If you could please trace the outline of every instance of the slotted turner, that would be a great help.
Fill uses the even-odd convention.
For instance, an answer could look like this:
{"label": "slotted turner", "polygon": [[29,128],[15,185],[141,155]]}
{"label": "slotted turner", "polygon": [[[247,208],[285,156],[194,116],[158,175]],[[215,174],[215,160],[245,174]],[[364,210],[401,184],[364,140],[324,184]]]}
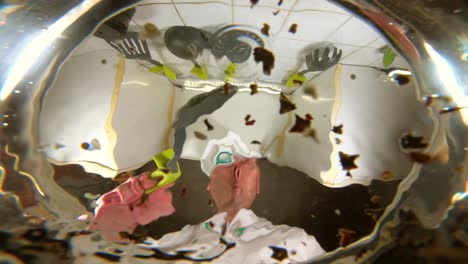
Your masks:
{"label": "slotted turner", "polygon": [[[291,87],[295,85],[295,83],[299,83],[303,84],[308,80],[305,76],[306,73],[317,71],[324,71],[330,68],[338,63],[341,58],[342,54],[342,49],[339,50],[335,47],[333,47],[333,52],[330,56],[330,47],[318,48],[310,52],[306,56],[306,63],[307,69],[298,72],[291,75],[288,79],[286,83],[286,87]],[[320,57],[320,50],[324,50],[322,53]]]}
{"label": "slotted turner", "polygon": [[106,42],[114,48],[121,53],[128,59],[132,59],[145,60],[157,66],[163,66],[163,64],[151,58],[151,55],[146,40],[139,39],[139,33],[135,32],[127,32],[120,38],[115,38],[111,39],[107,38],[104,38]]}

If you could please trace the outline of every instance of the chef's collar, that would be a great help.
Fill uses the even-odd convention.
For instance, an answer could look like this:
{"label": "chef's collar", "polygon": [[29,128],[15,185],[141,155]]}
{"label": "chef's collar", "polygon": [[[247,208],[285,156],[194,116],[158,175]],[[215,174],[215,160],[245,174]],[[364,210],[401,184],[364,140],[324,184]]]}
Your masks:
{"label": "chef's collar", "polygon": [[249,149],[249,148],[242,140],[238,135],[230,131],[229,131],[226,137],[219,139],[214,139],[209,141],[202,156],[200,160],[202,169],[204,173],[208,176],[210,176],[215,167],[219,165],[226,165],[230,164],[234,162],[234,156],[237,156],[247,158],[260,158],[261,154],[255,151]]}
{"label": "chef's collar", "polygon": [[248,209],[240,209],[235,216],[229,225],[226,220],[227,212],[218,213],[203,223],[205,227],[208,231],[212,231],[223,235],[223,230],[227,230],[227,232],[232,232],[233,230],[237,232],[240,229],[244,228],[253,224],[257,222],[258,218],[252,210]]}

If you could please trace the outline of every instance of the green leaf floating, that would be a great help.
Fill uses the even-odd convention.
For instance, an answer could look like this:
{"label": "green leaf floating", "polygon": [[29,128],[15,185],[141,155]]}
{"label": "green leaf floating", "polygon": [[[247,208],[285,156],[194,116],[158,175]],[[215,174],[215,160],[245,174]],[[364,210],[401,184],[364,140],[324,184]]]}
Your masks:
{"label": "green leaf floating", "polygon": [[149,71],[155,73],[159,73],[164,72],[164,70],[163,66],[155,66],[151,68],[150,67]]}
{"label": "green leaf floating", "polygon": [[231,79],[235,78],[236,68],[236,63],[231,63],[225,70],[225,80],[226,82],[231,80]]}
{"label": "green leaf floating", "polygon": [[206,80],[208,79],[208,75],[206,69],[203,67],[198,67],[194,66],[191,71],[191,73],[195,74],[197,76],[202,80]]}
{"label": "green leaf floating", "polygon": [[165,65],[163,65],[164,70],[164,74],[170,79],[172,80],[176,80],[177,76],[176,78],[176,73],[168,67]]}
{"label": "green leaf floating", "polygon": [[165,65],[161,66],[156,66],[150,69],[150,72],[157,73],[162,73],[171,80],[176,80],[176,73],[168,67]]}
{"label": "green leaf floating", "polygon": [[388,48],[384,51],[383,62],[384,67],[389,67],[394,61],[396,57],[396,54],[392,49]]}
{"label": "green leaf floating", "polygon": [[295,73],[289,77],[286,83],[287,88],[288,87],[292,87],[295,86],[296,83],[300,83],[304,84],[307,80],[306,76],[298,73]]}
{"label": "green leaf floating", "polygon": [[149,189],[145,190],[145,194],[150,194],[156,190],[166,186],[174,182],[181,176],[181,172],[180,167],[177,161],[177,171],[173,172],[166,168],[168,162],[173,158],[175,154],[174,150],[171,148],[167,149],[153,157],[153,161],[155,162],[158,169],[151,174],[149,178],[157,180],[155,179],[163,178],[156,185]]}

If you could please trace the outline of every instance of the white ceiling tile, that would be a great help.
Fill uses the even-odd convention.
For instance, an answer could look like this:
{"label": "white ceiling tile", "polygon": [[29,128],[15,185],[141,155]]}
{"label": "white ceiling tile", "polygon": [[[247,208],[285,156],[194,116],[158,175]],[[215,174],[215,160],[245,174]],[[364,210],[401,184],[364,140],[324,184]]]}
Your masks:
{"label": "white ceiling tile", "polygon": [[[177,4],[184,3],[191,3],[200,4],[204,4],[204,1],[196,0],[173,0],[173,2]],[[232,1],[230,0],[211,0],[208,2],[212,3],[215,2],[227,4],[231,5]],[[159,0],[162,1],[167,1],[165,0]],[[169,1],[170,3],[170,0]]]}
{"label": "white ceiling tile", "polygon": [[380,58],[384,55],[377,50],[379,49],[365,47],[343,58],[341,62],[345,64],[367,65],[370,65]]}
{"label": "white ceiling tile", "polygon": [[337,47],[337,48],[342,50],[342,56],[340,61],[343,61],[344,58],[358,50],[363,47],[347,45],[337,43],[333,43],[333,45]]}
{"label": "white ceiling tile", "polygon": [[294,11],[302,11],[306,10],[319,11],[336,12],[338,13],[349,14],[349,12],[342,8],[328,1],[324,0],[297,0],[297,3],[294,9]]}
{"label": "white ceiling tile", "polygon": [[[280,0],[260,0],[257,5],[253,7],[254,9],[258,7],[269,7],[277,9],[286,10],[290,10],[296,1],[297,0],[283,0],[281,4],[282,5],[278,5],[279,2],[280,4]],[[243,2],[248,3],[248,1],[244,1],[234,0],[235,4],[237,5],[241,3],[243,4],[245,3]]]}
{"label": "white ceiling tile", "polygon": [[287,79],[288,76],[299,68],[301,67],[301,52],[305,47],[308,43],[291,39],[287,39],[277,38],[272,45],[272,49],[275,56],[275,67],[272,71],[271,79],[280,80]]}
{"label": "white ceiling tile", "polygon": [[356,18],[351,18],[349,21],[332,34],[328,41],[333,42],[346,44],[351,45],[365,46],[371,43],[379,37],[378,33],[371,27],[360,20]]}
{"label": "white ceiling tile", "polygon": [[305,48],[306,47],[308,43],[306,42],[296,40],[292,39],[281,38],[277,38],[272,45],[273,50],[277,59],[280,58],[283,60],[288,61],[286,60],[296,61],[301,52],[301,50]]}
{"label": "white ceiling tile", "polygon": [[[176,7],[187,26],[202,27],[223,25],[232,23],[232,7],[223,3],[207,3],[205,4],[177,4]],[[200,15],[204,13],[211,15],[208,16]]]}
{"label": "white ceiling tile", "polygon": [[[289,38],[302,40],[306,41],[310,41],[311,43],[325,41],[327,37],[331,35],[336,29],[346,21],[349,17],[348,15],[344,15],[333,13],[321,12],[307,11],[309,12],[303,13],[292,12],[280,33],[279,37]],[[290,26],[295,23],[297,24],[297,32],[294,34],[289,32]]]}
{"label": "white ceiling tile", "polygon": [[[402,56],[398,55],[397,56],[394,61],[389,67],[404,68],[408,69],[410,68],[408,63],[407,62]],[[382,56],[373,61],[370,65],[381,68],[385,68],[383,64],[383,53]]]}
{"label": "white ceiling tile", "polygon": [[400,55],[398,55],[395,59],[395,60],[391,66],[391,67],[393,66],[394,67],[405,68],[409,69],[410,67],[408,63],[405,58],[404,58]]}
{"label": "white ceiling tile", "polygon": [[96,37],[92,35],[86,40],[73,52],[72,57],[83,55],[88,53],[93,52],[100,50],[113,50],[113,48],[104,40]]}
{"label": "white ceiling tile", "polygon": [[247,7],[242,7],[234,6],[234,19],[233,24],[246,25],[252,26],[258,28],[259,31],[262,28],[264,23],[267,23],[270,27],[269,33],[270,37],[274,37],[278,33],[283,22],[286,18],[288,12],[281,12],[276,16],[272,14],[272,9],[265,7],[257,7],[253,8]]}
{"label": "white ceiling tile", "polygon": [[166,29],[172,26],[179,25],[183,25],[182,21],[179,17],[173,5],[165,4],[156,4],[152,5],[148,5],[139,7],[133,18],[136,23],[141,26],[148,22],[155,24],[158,28],[162,29]]}
{"label": "white ceiling tile", "polygon": [[140,2],[139,2],[138,6],[141,6],[155,4],[172,4],[171,0],[144,0]]}
{"label": "white ceiling tile", "polygon": [[383,38],[381,37],[377,39],[368,45],[368,47],[379,48],[384,47],[382,46],[388,45],[387,41]]}

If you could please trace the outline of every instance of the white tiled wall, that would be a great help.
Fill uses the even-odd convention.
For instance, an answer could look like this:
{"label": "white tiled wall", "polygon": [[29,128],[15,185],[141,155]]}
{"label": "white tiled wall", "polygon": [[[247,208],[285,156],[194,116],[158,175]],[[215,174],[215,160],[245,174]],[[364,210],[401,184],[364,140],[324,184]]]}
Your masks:
{"label": "white tiled wall", "polygon": [[367,44],[371,43],[380,36],[372,28],[365,24],[357,18],[352,18],[347,20],[345,24],[332,33],[331,38],[330,36],[329,41],[337,43],[343,43],[353,45],[360,45]]}
{"label": "white tiled wall", "polygon": [[[219,26],[231,23],[232,19],[232,8],[230,4],[223,3],[219,3],[201,4],[197,11],[194,11],[194,6],[196,9],[197,5],[193,4],[182,3],[180,4],[176,4],[175,6],[186,25],[191,26],[198,27]],[[205,5],[210,7],[204,10],[203,10]]]}
{"label": "white tiled wall", "polygon": [[282,26],[283,22],[287,16],[287,12],[281,12],[274,16],[273,13],[274,9],[266,7],[257,7],[252,8],[248,7],[242,7],[234,6],[234,24],[249,25],[261,29],[266,22],[270,27],[269,34],[272,40],[275,36],[276,37]]}
{"label": "white tiled wall", "polygon": [[[304,69],[305,65],[298,67],[298,61],[303,61],[305,56],[301,51],[311,45],[323,42],[331,43],[343,50],[342,63],[378,66],[380,67],[383,54],[377,50],[387,44],[374,29],[342,8],[326,0],[284,0],[280,7],[277,0],[260,0],[256,6],[251,7],[251,2],[247,0],[215,0],[207,1],[185,0],[148,0],[141,3],[134,18],[134,22],[141,24],[148,22],[154,23],[163,31],[169,27],[176,25],[185,25],[209,29],[231,24],[247,25],[256,30],[260,30],[265,22],[270,26],[270,37],[262,36],[266,41],[267,48],[271,49],[275,55],[275,67],[270,76],[263,76],[273,82],[281,82],[287,74],[298,68]],[[289,28],[294,22],[298,25],[296,34],[289,33]],[[397,57],[395,64],[407,65],[401,57]],[[276,16],[272,13],[276,11],[280,11]]]}

